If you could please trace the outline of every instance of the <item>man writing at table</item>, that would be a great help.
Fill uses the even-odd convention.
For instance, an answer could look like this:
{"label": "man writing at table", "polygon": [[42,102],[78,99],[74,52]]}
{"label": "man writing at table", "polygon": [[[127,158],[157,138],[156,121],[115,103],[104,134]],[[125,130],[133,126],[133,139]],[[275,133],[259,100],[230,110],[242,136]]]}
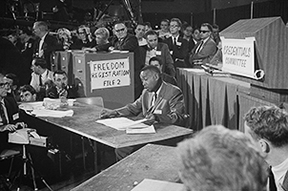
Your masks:
{"label": "man writing at table", "polygon": [[[152,124],[158,122],[169,124],[173,124],[183,126],[185,125],[185,106],[182,92],[179,88],[163,81],[161,77],[161,73],[159,69],[154,66],[150,65],[145,67],[141,70],[140,76],[144,89],[141,96],[133,103],[127,105],[121,108],[114,110],[109,111],[104,109],[101,114],[102,118],[110,117],[131,116],[135,116],[144,117],[147,119],[147,123]],[[140,147],[127,147],[122,149],[116,149],[116,155],[117,159],[121,159],[125,157]]]}

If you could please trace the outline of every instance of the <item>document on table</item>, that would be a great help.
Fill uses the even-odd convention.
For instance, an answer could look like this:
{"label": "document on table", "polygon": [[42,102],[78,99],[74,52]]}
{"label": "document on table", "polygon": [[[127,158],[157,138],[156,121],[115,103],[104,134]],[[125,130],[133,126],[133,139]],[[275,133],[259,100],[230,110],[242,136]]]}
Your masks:
{"label": "document on table", "polygon": [[37,117],[50,117],[61,118],[66,116],[69,117],[73,116],[74,112],[73,110],[62,111],[52,110],[42,109],[44,110],[33,110],[32,113],[33,114]]}
{"label": "document on table", "polygon": [[149,127],[149,126],[143,123],[143,122],[147,121],[147,119],[143,119],[134,121],[129,119],[125,117],[120,117],[118,118],[101,119],[96,121],[97,122],[113,128],[117,130],[126,130],[127,128],[132,129],[145,129]]}
{"label": "document on table", "polygon": [[142,128],[130,126],[131,127],[126,128],[126,133],[129,134],[145,134],[156,133],[154,126],[155,125],[151,125],[149,126],[145,124],[144,123],[145,127],[142,127]]}
{"label": "document on table", "polygon": [[153,191],[185,191],[185,188],[183,184],[170,182],[157,180],[148,179],[144,179],[143,181],[130,191],[148,191],[146,190]]}

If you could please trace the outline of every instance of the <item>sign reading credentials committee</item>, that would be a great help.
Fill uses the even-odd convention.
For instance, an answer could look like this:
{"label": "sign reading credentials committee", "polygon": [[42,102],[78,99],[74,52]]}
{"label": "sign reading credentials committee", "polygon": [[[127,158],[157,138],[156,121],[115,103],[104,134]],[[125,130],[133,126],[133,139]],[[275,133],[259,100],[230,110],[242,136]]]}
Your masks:
{"label": "sign reading credentials committee", "polygon": [[91,91],[95,89],[111,88],[116,87],[129,86],[131,82],[130,77],[129,58],[123,58],[125,59],[104,60],[97,61],[93,61],[89,62],[90,66],[91,76]]}
{"label": "sign reading credentials committee", "polygon": [[222,43],[223,65],[222,70],[225,71],[236,74],[252,78],[254,78],[255,67],[254,64],[254,44],[255,38],[237,39],[227,39],[223,38],[221,39]]}

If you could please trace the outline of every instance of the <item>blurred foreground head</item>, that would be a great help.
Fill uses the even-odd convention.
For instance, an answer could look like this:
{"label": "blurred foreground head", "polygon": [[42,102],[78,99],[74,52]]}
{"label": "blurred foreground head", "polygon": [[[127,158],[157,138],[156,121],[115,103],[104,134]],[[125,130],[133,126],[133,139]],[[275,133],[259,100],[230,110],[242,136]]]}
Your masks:
{"label": "blurred foreground head", "polygon": [[209,191],[213,190],[230,191],[253,191],[255,190],[260,191],[265,190],[267,179],[266,164],[263,159],[253,147],[249,139],[242,133],[235,130],[230,130],[220,125],[218,126],[210,126],[203,129],[194,137],[178,144],[178,152],[181,160],[180,177],[187,188],[187,190],[194,191]]}

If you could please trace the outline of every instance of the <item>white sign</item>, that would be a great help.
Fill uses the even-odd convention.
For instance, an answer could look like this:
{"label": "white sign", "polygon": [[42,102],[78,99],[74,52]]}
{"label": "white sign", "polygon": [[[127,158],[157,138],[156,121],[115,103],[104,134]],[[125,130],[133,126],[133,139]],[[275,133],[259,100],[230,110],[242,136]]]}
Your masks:
{"label": "white sign", "polygon": [[89,62],[90,66],[91,76],[91,91],[95,89],[111,88],[116,87],[129,86],[131,83],[130,77],[129,58],[125,58],[123,59],[104,60],[96,61],[91,61]]}
{"label": "white sign", "polygon": [[254,64],[254,43],[255,39],[256,38],[252,37],[251,38],[241,39],[228,39],[222,38],[222,45],[223,65],[222,70],[228,72],[252,78],[254,78],[255,67]]}

